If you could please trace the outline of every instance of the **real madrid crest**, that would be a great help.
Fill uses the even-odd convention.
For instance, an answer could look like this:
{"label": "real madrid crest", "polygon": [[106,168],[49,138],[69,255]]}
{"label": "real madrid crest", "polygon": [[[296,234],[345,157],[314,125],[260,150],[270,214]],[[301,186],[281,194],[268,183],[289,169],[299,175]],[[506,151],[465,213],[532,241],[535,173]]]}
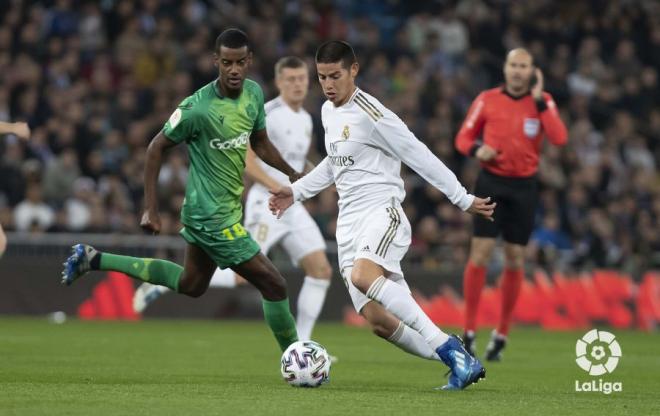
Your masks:
{"label": "real madrid crest", "polygon": [[348,139],[350,135],[349,126],[347,125],[345,125],[343,130],[342,133],[342,137],[345,141],[346,140]]}

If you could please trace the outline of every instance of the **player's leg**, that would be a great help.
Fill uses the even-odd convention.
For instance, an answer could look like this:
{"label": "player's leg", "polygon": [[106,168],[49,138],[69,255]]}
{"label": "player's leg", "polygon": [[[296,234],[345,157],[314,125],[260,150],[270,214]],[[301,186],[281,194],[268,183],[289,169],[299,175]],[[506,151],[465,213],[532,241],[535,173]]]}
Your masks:
{"label": "player's leg", "polygon": [[356,227],[352,269],[350,278],[353,285],[370,299],[379,303],[399,320],[417,332],[431,348],[452,371],[446,389],[462,389],[484,377],[485,370],[479,361],[471,356],[464,348],[459,338],[454,336],[450,337],[436,326],[415,301],[406,285],[397,283],[397,279],[403,279],[400,262],[407,251],[411,240],[410,225],[400,206],[391,206],[370,212],[368,220],[362,219],[362,224]]}
{"label": "player's leg", "polygon": [[538,197],[536,180],[535,178],[512,180],[516,183],[510,187],[511,191],[506,212],[503,212],[502,229],[504,243],[505,267],[500,280],[501,304],[500,320],[497,329],[493,332],[486,350],[486,359],[490,361],[497,361],[501,359],[502,352],[506,345],[513,312],[517,301],[524,278],[525,249],[534,227],[534,221]]}
{"label": "player's leg", "polygon": [[287,217],[283,217],[281,221],[285,221],[287,231],[281,239],[281,244],[294,265],[301,267],[306,273],[297,300],[297,314],[296,318],[298,333],[301,340],[311,339],[313,329],[323,307],[332,274],[332,268],[325,253],[326,247],[325,241],[318,227],[304,207],[300,204],[295,204]]}
{"label": "player's leg", "polygon": [[463,340],[468,351],[475,357],[476,343],[476,322],[481,294],[486,281],[487,270],[497,238],[501,231],[502,211],[506,209],[506,200],[502,197],[506,190],[501,189],[501,185],[494,176],[482,170],[479,175],[475,185],[474,194],[479,196],[488,195],[499,205],[493,216],[494,221],[490,221],[478,216],[473,217],[473,237],[471,241],[470,254],[463,275],[463,292],[465,304],[465,318]]}
{"label": "player's leg", "polygon": [[[346,286],[353,305],[356,311],[367,320],[374,334],[386,340],[406,352],[425,359],[433,359],[440,360],[421,335],[416,331],[404,324],[377,302],[372,301],[353,285],[350,277],[352,273],[352,267],[345,267],[342,271],[342,278]],[[400,284],[405,284],[405,280],[401,279],[396,282]]]}
{"label": "player's leg", "polygon": [[463,340],[469,353],[475,356],[476,342],[476,321],[481,293],[486,281],[487,266],[490,261],[496,242],[496,238],[476,237],[472,237],[469,258],[463,274],[463,290],[465,305],[465,319]]}
{"label": "player's leg", "polygon": [[351,277],[352,283],[369,298],[379,303],[407,326],[416,331],[427,344],[451,370],[449,382],[443,389],[462,389],[484,377],[485,377],[485,370],[479,361],[467,352],[459,338],[455,336],[449,336],[438,328],[415,301],[407,288],[385,277],[386,272],[381,266],[367,259],[361,258],[355,261]]}
{"label": "player's leg", "polygon": [[122,272],[135,279],[157,285],[165,286],[174,291],[194,297],[201,296],[205,291],[213,269],[213,262],[209,257],[199,246],[189,243],[186,248],[184,267],[170,261],[159,259],[134,257],[101,252],[88,245],[78,244],[73,247],[73,254],[67,259],[63,273],[63,283],[69,284],[91,270],[110,271]]}
{"label": "player's leg", "polygon": [[1,225],[0,226],[0,258],[2,258],[7,246],[7,239],[3,229]]}
{"label": "player's leg", "polygon": [[300,265],[304,271],[305,275],[302,286],[299,293],[297,303],[297,313],[296,320],[299,336],[301,340],[311,339],[313,329],[323,307],[328,289],[330,285],[330,281],[332,274],[332,269],[324,251],[318,250],[304,256],[300,261]]}
{"label": "player's leg", "polygon": [[244,262],[231,266],[231,269],[243,277],[261,292],[265,319],[283,351],[292,343],[298,340],[295,321],[290,311],[285,280],[266,256],[257,251],[256,255]]}

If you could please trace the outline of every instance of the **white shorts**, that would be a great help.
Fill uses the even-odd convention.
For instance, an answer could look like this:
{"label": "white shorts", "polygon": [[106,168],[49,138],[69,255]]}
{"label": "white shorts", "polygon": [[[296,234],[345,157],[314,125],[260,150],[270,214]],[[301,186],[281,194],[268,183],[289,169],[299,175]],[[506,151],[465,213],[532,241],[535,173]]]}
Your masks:
{"label": "white shorts", "polygon": [[312,252],[319,251],[325,251],[326,247],[325,241],[318,226],[301,203],[295,203],[287,209],[279,220],[268,210],[268,201],[269,195],[267,191],[253,186],[249,191],[245,205],[245,213],[244,226],[250,233],[252,238],[260,245],[262,253],[267,254],[275,244],[280,243],[290,258],[294,266],[298,266],[301,259]]}
{"label": "white shorts", "polygon": [[339,264],[341,274],[349,292],[353,304],[358,313],[371,300],[354,286],[351,280],[351,273],[355,259],[367,259],[383,267],[387,273],[386,277],[409,290],[402,271],[400,263],[408,250],[411,242],[411,227],[400,205],[394,204],[369,210],[354,218],[340,218],[337,227],[337,237]]}

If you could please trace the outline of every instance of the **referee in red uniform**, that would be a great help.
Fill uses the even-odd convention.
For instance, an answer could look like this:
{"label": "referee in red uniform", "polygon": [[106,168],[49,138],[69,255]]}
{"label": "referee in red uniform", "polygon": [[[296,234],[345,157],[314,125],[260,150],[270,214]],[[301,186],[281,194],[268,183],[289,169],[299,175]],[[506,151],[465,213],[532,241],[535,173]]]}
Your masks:
{"label": "referee in red uniform", "polygon": [[464,295],[466,306],[466,317],[464,339],[467,348],[474,356],[476,319],[480,295],[485,282],[486,270],[496,243],[496,238],[501,235],[504,242],[505,266],[501,280],[501,313],[499,325],[492,335],[486,350],[486,359],[490,361],[499,360],[506,344],[511,318],[524,276],[524,250],[532,231],[538,196],[536,173],[544,135],[554,145],[564,145],[567,140],[567,130],[560,117],[551,95],[543,91],[543,76],[541,71],[535,67],[531,54],[525,49],[520,48],[509,51],[504,66],[505,85],[484,91],[475,99],[455,140],[455,147],[464,155],[477,158],[482,166],[473,194],[488,195],[497,205],[492,222],[475,216],[469,259],[464,272]]}

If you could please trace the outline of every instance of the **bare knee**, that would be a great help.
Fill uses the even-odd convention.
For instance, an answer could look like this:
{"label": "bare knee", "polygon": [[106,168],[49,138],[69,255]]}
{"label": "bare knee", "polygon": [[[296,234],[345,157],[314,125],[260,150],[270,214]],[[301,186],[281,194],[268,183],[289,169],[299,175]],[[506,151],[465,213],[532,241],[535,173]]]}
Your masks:
{"label": "bare knee", "polygon": [[504,244],[505,260],[505,268],[513,270],[519,270],[524,268],[524,257],[525,253],[524,246],[516,244],[506,243]]}
{"label": "bare knee", "polygon": [[178,292],[185,295],[195,298],[201,297],[208,289],[208,282],[205,284],[200,283],[198,279],[188,279],[182,278],[179,283]]}
{"label": "bare knee", "polygon": [[495,244],[496,240],[491,238],[484,238],[476,237],[472,239],[470,253],[470,262],[476,266],[481,267],[487,266],[490,260]]}
{"label": "bare knee", "polygon": [[332,276],[333,271],[325,253],[321,251],[316,251],[302,258],[300,262],[302,267],[304,270],[306,275],[319,279],[326,280],[330,280]]}

